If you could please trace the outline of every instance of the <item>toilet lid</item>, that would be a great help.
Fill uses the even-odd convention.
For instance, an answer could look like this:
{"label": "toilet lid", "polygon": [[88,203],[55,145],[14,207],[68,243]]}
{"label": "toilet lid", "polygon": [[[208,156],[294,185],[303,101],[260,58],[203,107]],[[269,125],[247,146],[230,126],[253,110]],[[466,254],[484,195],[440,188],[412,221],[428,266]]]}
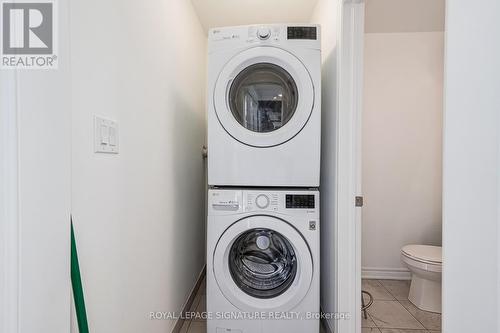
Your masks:
{"label": "toilet lid", "polygon": [[407,245],[402,248],[402,252],[407,255],[415,259],[416,260],[437,263],[442,263],[442,247],[438,246],[422,245]]}

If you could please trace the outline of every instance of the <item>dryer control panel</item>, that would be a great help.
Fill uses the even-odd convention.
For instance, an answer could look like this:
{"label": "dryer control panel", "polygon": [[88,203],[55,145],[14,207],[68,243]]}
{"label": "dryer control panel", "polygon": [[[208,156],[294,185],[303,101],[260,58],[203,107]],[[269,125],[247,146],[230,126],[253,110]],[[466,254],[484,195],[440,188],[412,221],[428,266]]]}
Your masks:
{"label": "dryer control panel", "polygon": [[254,25],[216,28],[210,29],[208,37],[208,44],[209,52],[214,51],[220,48],[225,49],[229,47],[233,48],[266,45],[274,45],[284,47],[300,47],[320,50],[320,26],[312,24],[308,25],[294,25],[272,24],[265,25]]}

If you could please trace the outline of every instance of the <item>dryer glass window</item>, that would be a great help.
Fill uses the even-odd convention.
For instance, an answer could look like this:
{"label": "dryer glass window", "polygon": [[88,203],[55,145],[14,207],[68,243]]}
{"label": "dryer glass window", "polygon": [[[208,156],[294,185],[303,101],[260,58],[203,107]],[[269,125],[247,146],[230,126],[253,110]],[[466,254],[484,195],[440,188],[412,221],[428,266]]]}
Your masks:
{"label": "dryer glass window", "polygon": [[272,132],[284,126],[292,117],[297,107],[298,101],[298,93],[296,84],[291,75],[281,67],[270,63],[257,63],[246,68],[238,74],[231,85],[229,92],[229,106],[233,115],[239,123],[247,129],[256,132]]}
{"label": "dryer glass window", "polygon": [[259,228],[247,231],[238,237],[232,245],[229,255],[229,267],[230,273],[236,285],[249,295],[258,298],[264,299],[277,297],[286,291],[290,286],[294,280],[297,272],[297,259],[293,247],[286,237],[275,231],[268,229]]}

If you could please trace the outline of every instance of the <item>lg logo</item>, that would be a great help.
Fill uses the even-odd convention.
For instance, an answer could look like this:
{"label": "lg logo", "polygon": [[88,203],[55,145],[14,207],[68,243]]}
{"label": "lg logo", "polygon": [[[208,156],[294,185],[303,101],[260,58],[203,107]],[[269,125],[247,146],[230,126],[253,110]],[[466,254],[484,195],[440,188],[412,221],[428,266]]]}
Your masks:
{"label": "lg logo", "polygon": [[54,68],[54,62],[57,57],[54,54],[55,50],[54,29],[55,31],[54,12],[54,7],[55,3],[49,0],[43,0],[39,2],[5,1],[2,2],[2,11],[1,15],[2,21],[2,67],[29,67]]}

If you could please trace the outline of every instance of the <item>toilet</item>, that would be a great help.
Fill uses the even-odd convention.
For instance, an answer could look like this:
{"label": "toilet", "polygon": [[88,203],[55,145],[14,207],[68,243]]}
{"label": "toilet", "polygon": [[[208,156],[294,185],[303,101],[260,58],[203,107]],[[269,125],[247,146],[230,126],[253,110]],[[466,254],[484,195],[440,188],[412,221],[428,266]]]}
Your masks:
{"label": "toilet", "polygon": [[401,250],[401,257],[402,261],[408,268],[412,275],[410,290],[408,298],[415,306],[422,310],[438,313],[441,313],[441,285],[442,263],[442,248],[438,246],[422,245],[406,245]]}

